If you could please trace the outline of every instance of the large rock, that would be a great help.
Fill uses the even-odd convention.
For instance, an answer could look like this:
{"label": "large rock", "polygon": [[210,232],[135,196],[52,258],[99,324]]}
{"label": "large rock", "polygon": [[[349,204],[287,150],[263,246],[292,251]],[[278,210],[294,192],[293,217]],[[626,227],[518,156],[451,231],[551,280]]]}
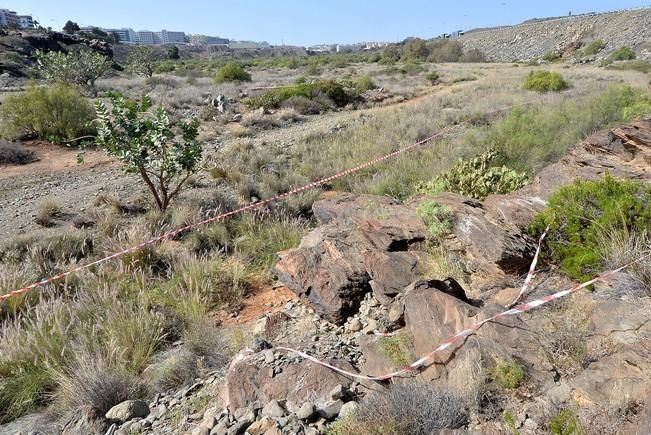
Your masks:
{"label": "large rock", "polygon": [[[349,386],[351,381],[345,377],[336,373],[331,370],[304,360],[284,366],[281,373],[274,374],[273,367],[261,367],[255,363],[253,355],[237,357],[227,371],[224,387],[222,393],[223,403],[230,409],[235,409],[251,405],[262,406],[274,400],[284,400],[296,403],[327,401],[331,390],[338,385]],[[330,364],[355,372],[354,368],[348,363],[344,361],[329,360]]]}
{"label": "large rock", "polygon": [[442,193],[432,198],[437,202],[450,208],[454,214],[452,235],[446,242],[449,248],[464,253],[467,269],[476,274],[487,274],[520,273],[527,270],[536,249],[536,243],[517,226],[496,210],[486,208],[481,202],[453,193]]}
{"label": "large rock", "polygon": [[422,275],[422,271],[420,265],[418,255],[412,252],[393,252],[372,251],[362,254],[363,261],[371,279],[370,284],[376,299],[385,305],[389,305],[393,300],[393,298],[412,282]]}
{"label": "large rock", "polygon": [[651,391],[651,341],[646,341],[621,348],[615,353],[590,364],[587,368],[570,382],[574,389],[575,399],[582,404],[596,404],[608,407],[617,406],[625,407],[629,402],[644,401]]}
{"label": "large rock", "polygon": [[[535,342],[533,335],[517,317],[506,317],[497,322],[487,323],[475,334],[455,344],[432,359],[419,376],[427,380],[445,379],[451,388],[459,389],[461,395],[479,384],[484,372],[495,364],[496,360],[522,359],[526,365],[530,376],[547,385],[554,385],[551,375],[545,374],[537,355],[529,351]],[[480,308],[472,304],[463,291],[449,282],[434,281],[416,281],[406,289],[402,301],[404,305],[405,327],[398,333],[408,337],[402,342],[410,344],[404,356],[410,363],[429,353],[444,340],[480,321],[501,311],[503,307],[489,305]],[[382,343],[387,338],[375,336],[360,337],[360,343],[365,359],[362,371],[377,376],[399,368],[382,349]]]}
{"label": "large rock", "polygon": [[127,400],[111,408],[106,414],[107,419],[121,422],[125,422],[135,418],[143,418],[150,414],[150,410],[146,402],[139,400]]}
{"label": "large rock", "polygon": [[651,119],[627,124],[621,125],[610,130],[603,130],[595,133],[569,151],[561,160],[542,169],[532,184],[524,188],[522,192],[529,195],[546,199],[559,188],[578,179],[589,180],[598,180],[603,178],[606,172],[616,177],[651,181]]}
{"label": "large rock", "polygon": [[[315,310],[330,321],[341,324],[351,315],[356,312],[364,295],[371,291],[370,279],[377,277],[376,284],[384,286],[381,291],[392,295],[400,285],[388,278],[390,271],[382,271],[384,258],[381,254],[406,250],[414,243],[424,240],[426,236],[426,229],[422,221],[413,210],[385,197],[340,193],[315,203],[313,207],[315,215],[324,225],[316,229],[303,238],[298,248],[279,253],[280,260],[274,270],[280,281],[314,306]],[[406,255],[402,260],[408,261],[404,268],[413,269]],[[395,256],[393,263],[400,263],[401,259]]]}

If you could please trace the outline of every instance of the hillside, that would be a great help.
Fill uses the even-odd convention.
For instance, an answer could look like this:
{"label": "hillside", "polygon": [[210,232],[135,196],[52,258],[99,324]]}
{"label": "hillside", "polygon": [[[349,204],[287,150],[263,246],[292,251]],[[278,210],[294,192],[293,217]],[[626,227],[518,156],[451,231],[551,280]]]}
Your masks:
{"label": "hillside", "polygon": [[620,47],[625,46],[636,48],[644,58],[651,58],[651,49],[643,44],[651,39],[651,7],[639,10],[614,12],[592,15],[586,15],[523,23],[518,25],[472,31],[465,34],[460,40],[466,49],[478,49],[485,53],[490,60],[504,62],[534,59],[542,57],[545,53],[552,52],[565,53],[581,47],[594,40],[601,39],[607,44],[601,54],[607,54]]}

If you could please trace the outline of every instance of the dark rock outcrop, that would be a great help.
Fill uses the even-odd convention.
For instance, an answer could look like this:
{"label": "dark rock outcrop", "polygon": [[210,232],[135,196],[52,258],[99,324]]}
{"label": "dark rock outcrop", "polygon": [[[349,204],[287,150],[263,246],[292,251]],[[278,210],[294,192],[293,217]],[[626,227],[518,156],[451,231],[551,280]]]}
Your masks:
{"label": "dark rock outcrop", "polygon": [[341,193],[315,203],[313,209],[316,217],[323,225],[304,237],[299,247],[279,253],[280,260],[274,270],[279,280],[313,305],[317,312],[335,323],[341,324],[356,311],[363,296],[372,290],[371,281],[375,281],[375,286],[379,294],[394,295],[405,281],[396,280],[380,270],[389,263],[402,265],[400,270],[412,272],[416,261],[406,252],[412,244],[424,240],[426,236],[426,227],[414,211],[388,198],[368,195],[356,195]]}

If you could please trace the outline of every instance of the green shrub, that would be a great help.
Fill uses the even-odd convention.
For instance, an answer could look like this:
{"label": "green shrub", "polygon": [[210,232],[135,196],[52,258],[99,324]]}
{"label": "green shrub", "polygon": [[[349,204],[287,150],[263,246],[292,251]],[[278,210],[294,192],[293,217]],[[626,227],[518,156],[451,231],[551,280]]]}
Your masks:
{"label": "green shrub", "polygon": [[396,368],[404,367],[410,363],[411,363],[413,343],[409,336],[403,334],[399,334],[391,337],[382,337],[379,343],[379,349],[383,356]]}
{"label": "green shrub", "polygon": [[562,409],[559,414],[552,418],[549,424],[549,428],[551,435],[581,435],[585,434],[585,430],[579,420],[575,412],[569,409]]}
{"label": "green shrub", "polygon": [[438,72],[436,71],[432,71],[428,73],[425,78],[433,85],[437,84],[439,82],[440,76]]}
{"label": "green shrub", "polygon": [[520,435],[519,431],[517,430],[517,426],[515,417],[512,411],[506,409],[503,411],[502,418],[503,420],[511,432],[512,435]]}
{"label": "green shrub", "polygon": [[238,63],[234,62],[230,62],[219,69],[216,75],[215,80],[215,84],[221,84],[225,82],[233,82],[237,81],[242,82],[247,82],[251,81],[251,75]]}
{"label": "green shrub", "polygon": [[374,89],[378,88],[376,84],[369,75],[365,75],[356,81],[354,85],[355,88],[358,93],[363,93],[373,89]]}
{"label": "green shrub", "polygon": [[456,165],[446,172],[436,177],[426,184],[419,186],[420,193],[429,194],[434,194],[445,191],[457,193],[477,199],[483,199],[490,194],[506,194],[525,186],[528,180],[526,173],[520,173],[506,166],[492,166],[499,157],[499,153],[490,150],[469,160],[460,160]]}
{"label": "green shrub", "polygon": [[594,40],[589,44],[582,49],[581,54],[584,56],[593,56],[595,55],[604,49],[606,45],[604,41],[601,39],[596,39],[598,40]]}
{"label": "green shrub", "polygon": [[[283,102],[293,97],[301,97],[318,101],[320,97],[324,97],[338,106],[343,106],[350,102],[351,98],[341,84],[333,80],[324,80],[314,83],[307,83],[284,87],[270,90],[258,96],[250,98],[245,101],[248,107],[254,109],[262,107],[271,109],[280,107]],[[327,105],[322,104],[326,109]]]}
{"label": "green shrub", "polygon": [[593,97],[575,101],[563,101],[555,106],[520,108],[513,109],[510,114],[492,125],[475,138],[470,134],[466,140],[477,140],[477,146],[487,144],[504,156],[507,165],[519,170],[536,171],[545,165],[558,159],[572,146],[589,134],[595,131],[644,113],[651,112],[651,101],[645,92],[636,90],[627,86],[613,86]]}
{"label": "green shrub", "polygon": [[515,361],[509,362],[498,360],[492,374],[493,379],[497,385],[504,389],[513,389],[518,387],[525,378],[525,371],[523,367]]}
{"label": "green shrub", "polygon": [[550,197],[548,208],[536,216],[528,228],[532,234],[540,234],[548,225],[553,236],[545,240],[546,248],[543,252],[555,263],[561,266],[562,270],[572,277],[581,280],[589,279],[601,271],[601,263],[604,256],[600,242],[600,234],[606,229],[626,229],[631,231],[640,232],[651,230],[651,209],[648,205],[651,200],[651,186],[633,180],[618,180],[606,174],[603,180],[595,181],[578,181],[562,188]]}
{"label": "green shrub", "polygon": [[453,222],[453,214],[449,207],[440,204],[432,200],[425,200],[417,207],[417,213],[424,221],[433,237],[437,239],[442,239],[451,231]]}
{"label": "green shrub", "polygon": [[558,52],[552,51],[545,53],[542,58],[544,61],[552,63],[555,62],[559,61],[563,58],[561,56]]}
{"label": "green shrub", "polygon": [[316,101],[306,97],[302,96],[293,96],[282,102],[280,106],[283,108],[290,108],[296,110],[299,114],[306,115],[310,115],[319,114],[322,110],[322,106]]}
{"label": "green shrub", "polygon": [[527,90],[532,90],[540,92],[557,92],[569,88],[570,85],[559,73],[550,71],[538,70],[540,71],[532,71],[528,74],[523,83],[523,88]]}
{"label": "green shrub", "polygon": [[94,113],[92,108],[88,101],[72,88],[62,85],[57,85],[50,87],[39,87],[31,84],[24,93],[7,96],[0,108],[0,116],[2,120],[0,131],[2,137],[11,139],[26,138],[36,138],[53,142],[62,142],[93,133],[92,129],[88,127],[88,123],[93,119]]}
{"label": "green shrub", "polygon": [[427,69],[424,66],[418,63],[407,63],[405,64],[399,68],[399,72],[405,75],[415,75],[423,72]]}
{"label": "green shrub", "polygon": [[310,66],[309,64],[305,70],[305,74],[311,76],[317,76],[321,73],[318,66],[315,64],[311,64]]}
{"label": "green shrub", "polygon": [[628,61],[624,61],[614,64],[607,65],[607,69],[618,70],[631,70],[640,72],[646,74],[651,72],[651,63],[641,60],[632,60]]}
{"label": "green shrub", "polygon": [[608,58],[608,60],[613,61],[620,61],[633,60],[637,57],[634,52],[631,48],[623,46],[614,51]]}

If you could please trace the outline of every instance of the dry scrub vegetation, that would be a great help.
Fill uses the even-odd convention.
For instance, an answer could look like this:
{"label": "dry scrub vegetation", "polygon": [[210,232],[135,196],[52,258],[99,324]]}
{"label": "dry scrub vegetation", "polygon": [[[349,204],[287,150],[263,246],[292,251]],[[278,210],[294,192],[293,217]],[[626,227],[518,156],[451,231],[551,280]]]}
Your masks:
{"label": "dry scrub vegetation", "polygon": [[[576,141],[595,130],[651,111],[651,105],[642,90],[646,79],[638,72],[579,67],[568,69],[553,67],[574,85],[570,90],[542,95],[522,89],[521,82],[532,68],[485,64],[436,64],[396,59],[392,62],[284,66],[254,65],[247,67],[253,81],[214,83],[215,67],[204,64],[191,71],[210,70],[210,74],[189,73],[187,64],[172,74],[155,74],[149,78],[119,76],[97,80],[98,90],[116,89],[133,98],[147,93],[179,119],[197,116],[202,119],[200,137],[204,144],[203,166],[168,210],[158,211],[135,187],[129,196],[103,195],[67,225],[75,214],[54,202],[44,202],[36,218],[45,229],[3,241],[0,247],[0,288],[5,292],[125,248],[169,230],[248,203],[277,195],[307,182],[338,172],[424,138],[446,126],[453,126],[444,137],[416,151],[336,181],[322,188],[386,195],[405,201],[458,161],[495,149],[501,156],[499,163],[530,175],[559,156]],[[312,191],[289,198],[286,202],[185,233],[27,294],[6,300],[0,307],[0,422],[8,421],[45,406],[62,413],[87,405],[101,412],[127,398],[143,397],[187,383],[204,371],[222,367],[239,344],[212,323],[209,314],[220,308],[236,312],[246,294],[271,282],[270,270],[278,251],[296,246],[313,224],[310,208],[320,192]],[[384,88],[402,99],[429,93],[425,98],[392,107],[355,110],[310,104],[315,98],[294,99],[292,104],[272,114],[246,112],[240,123],[231,122],[235,112],[245,112],[244,99],[261,95],[260,87],[294,84],[300,77],[345,80]],[[466,415],[457,398],[445,392],[417,388],[408,390],[395,386],[385,398],[363,403],[356,421],[342,422],[332,433],[350,433],[374,419],[377,410],[391,418],[397,404],[408,400],[420,414],[407,416],[421,425],[418,434],[440,428],[426,422],[445,421],[448,428],[463,424]],[[460,276],[461,269],[433,246],[431,269],[441,276]],[[404,433],[392,418],[372,422],[377,433]],[[220,94],[231,100],[225,113],[219,113],[205,100]],[[21,154],[5,145],[3,155]],[[431,85],[434,69],[437,73],[436,88]],[[58,127],[52,138],[67,133]]]}

